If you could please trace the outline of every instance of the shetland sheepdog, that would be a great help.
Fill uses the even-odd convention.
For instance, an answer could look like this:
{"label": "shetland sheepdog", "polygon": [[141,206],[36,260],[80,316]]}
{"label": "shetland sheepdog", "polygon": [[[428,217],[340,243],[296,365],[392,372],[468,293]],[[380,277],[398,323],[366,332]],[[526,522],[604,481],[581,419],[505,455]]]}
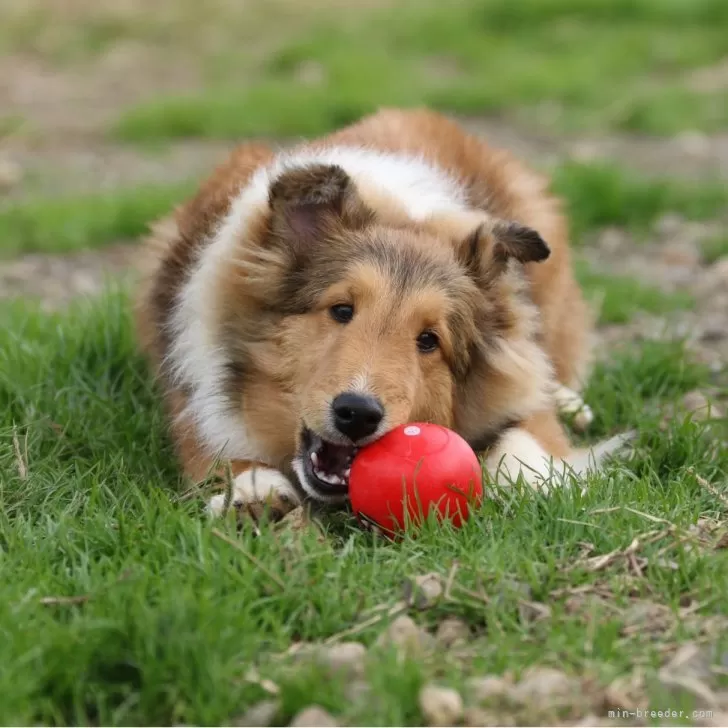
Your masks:
{"label": "shetland sheepdog", "polygon": [[[454,429],[483,457],[485,470],[504,484],[520,477],[535,488],[550,489],[560,467],[578,476],[623,445],[620,436],[586,451],[573,450],[559,416],[565,409],[584,406],[579,393],[590,367],[591,319],[571,267],[566,218],[544,179],[503,150],[495,150],[451,120],[430,111],[385,109],[323,138],[278,151],[261,144],[242,144],[186,204],[155,225],[148,241],[137,305],[138,334],[164,392],[172,434],[185,475],[196,482],[223,470],[233,475],[231,504],[241,512],[280,516],[305,500],[334,504],[346,503],[350,465],[358,450],[404,422],[429,421]],[[227,504],[222,493],[208,503],[210,513],[219,514]]]}

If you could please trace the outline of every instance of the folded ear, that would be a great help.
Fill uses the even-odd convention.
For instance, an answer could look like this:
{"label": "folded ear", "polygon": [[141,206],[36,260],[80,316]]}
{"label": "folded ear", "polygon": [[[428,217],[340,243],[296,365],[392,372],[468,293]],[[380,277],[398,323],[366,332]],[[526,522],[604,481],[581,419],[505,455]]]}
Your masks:
{"label": "folded ear", "polygon": [[361,227],[371,221],[373,214],[363,203],[352,180],[340,166],[317,164],[285,171],[274,181],[269,190],[269,204],[272,212],[271,227],[274,233],[284,237],[297,246],[304,246],[330,234],[337,226],[351,229]]}
{"label": "folded ear", "polygon": [[503,221],[496,221],[492,224],[482,224],[460,245],[459,256],[462,262],[475,277],[481,278],[499,274],[504,270],[508,261],[512,259],[521,263],[540,262],[548,258],[550,254],[550,248],[537,231],[515,222]]}

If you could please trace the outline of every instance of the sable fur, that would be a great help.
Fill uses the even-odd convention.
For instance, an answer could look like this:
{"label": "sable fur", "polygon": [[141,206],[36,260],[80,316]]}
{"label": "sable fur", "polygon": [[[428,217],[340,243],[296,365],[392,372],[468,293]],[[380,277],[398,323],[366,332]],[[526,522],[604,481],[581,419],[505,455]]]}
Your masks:
{"label": "sable fur", "polygon": [[[571,268],[566,223],[546,181],[504,151],[493,149],[446,118],[428,111],[384,110],[327,137],[289,150],[285,160],[264,145],[241,145],[194,197],[153,229],[136,311],[140,338],[164,390],[174,439],[186,474],[196,480],[207,476],[218,454],[232,461],[238,502],[273,500],[283,509],[310,492],[298,482],[301,423],[323,434],[331,433],[328,408],[333,397],[354,387],[375,393],[386,409],[385,429],[413,420],[431,420],[456,429],[477,449],[490,448],[517,425],[551,457],[569,459],[572,449],[559,421],[552,393],[558,384],[577,391],[589,367],[590,320]],[[358,314],[345,327],[331,319],[328,308],[352,301]],[[432,330],[439,337],[440,349],[421,355],[413,344],[421,332]],[[254,465],[264,469],[260,490],[250,472]],[[378,153],[386,173],[377,173]]]}

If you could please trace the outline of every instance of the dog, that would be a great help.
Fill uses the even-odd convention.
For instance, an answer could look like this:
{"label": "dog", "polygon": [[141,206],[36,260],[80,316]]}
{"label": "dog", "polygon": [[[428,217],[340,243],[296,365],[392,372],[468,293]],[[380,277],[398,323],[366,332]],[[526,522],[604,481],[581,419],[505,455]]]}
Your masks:
{"label": "dog", "polygon": [[188,201],[153,227],[147,241],[136,310],[138,337],[163,391],[172,435],[185,475],[195,482],[225,471],[233,476],[232,494],[214,496],[207,506],[213,516],[233,505],[238,511],[259,514],[267,507],[278,518],[305,500],[337,506],[346,503],[350,465],[358,450],[402,423],[427,420],[453,429],[484,457],[486,471],[503,482],[521,478],[536,489],[549,490],[559,466],[579,476],[623,445],[619,436],[587,451],[573,449],[559,415],[567,408],[591,416],[579,393],[591,367],[591,316],[572,271],[566,219],[546,180],[504,150],[495,150],[448,118],[428,110],[383,109],[327,136],[279,151],[260,143],[241,144]]}

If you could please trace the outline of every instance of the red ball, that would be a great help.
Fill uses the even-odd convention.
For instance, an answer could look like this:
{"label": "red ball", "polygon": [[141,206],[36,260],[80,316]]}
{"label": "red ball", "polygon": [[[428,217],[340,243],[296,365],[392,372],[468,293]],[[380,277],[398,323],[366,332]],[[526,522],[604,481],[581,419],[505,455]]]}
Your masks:
{"label": "red ball", "polygon": [[468,518],[470,505],[479,503],[483,493],[481,465],[475,453],[464,439],[448,428],[428,423],[411,423],[396,428],[359,452],[353,461],[349,481],[349,495],[354,512],[361,521],[373,522],[390,536],[404,528],[407,521],[418,525],[432,510],[439,519],[448,519],[458,528]]}

